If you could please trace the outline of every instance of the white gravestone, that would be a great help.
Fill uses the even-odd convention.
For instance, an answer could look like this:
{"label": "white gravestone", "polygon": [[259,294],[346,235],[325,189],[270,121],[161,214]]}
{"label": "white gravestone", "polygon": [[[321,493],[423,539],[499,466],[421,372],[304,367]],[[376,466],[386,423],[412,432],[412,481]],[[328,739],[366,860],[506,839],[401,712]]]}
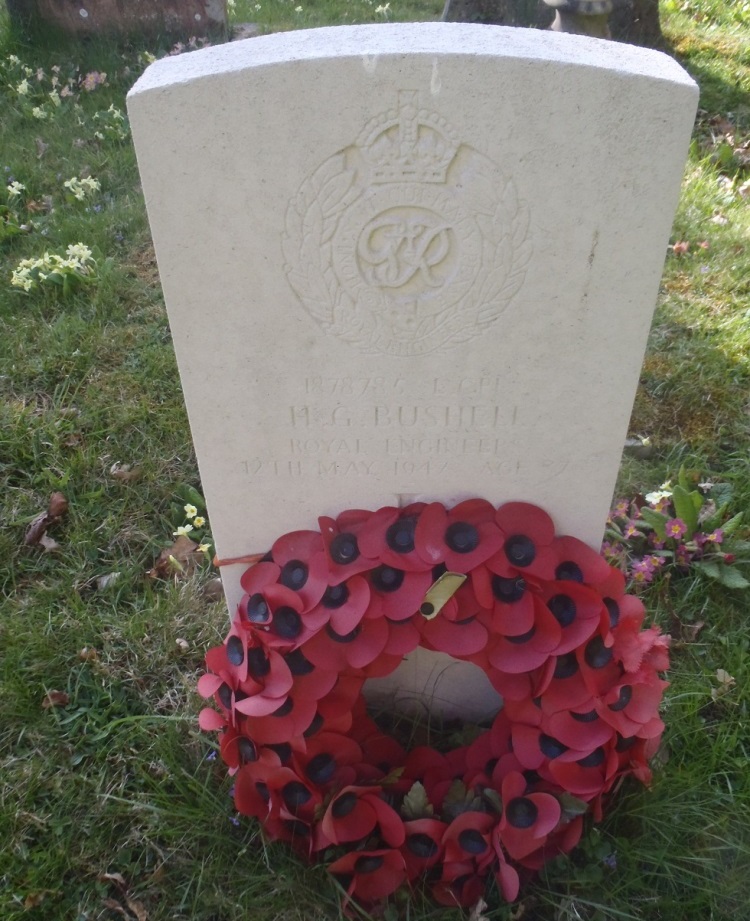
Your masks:
{"label": "white gravestone", "polygon": [[[152,232],[216,547],[222,559],[264,551],[285,531],[316,527],[317,516],[426,498],[451,502],[470,496],[535,502],[551,513],[558,528],[598,547],[612,494],[653,310],[697,102],[697,87],[673,59],[657,52],[578,36],[487,26],[425,23],[334,28],[266,36],[158,61],[147,70],[129,95],[129,109]],[[395,675],[403,694],[442,699],[443,712],[482,716],[497,700],[479,670],[421,651]],[[242,564],[221,570],[231,613],[237,607]]]}

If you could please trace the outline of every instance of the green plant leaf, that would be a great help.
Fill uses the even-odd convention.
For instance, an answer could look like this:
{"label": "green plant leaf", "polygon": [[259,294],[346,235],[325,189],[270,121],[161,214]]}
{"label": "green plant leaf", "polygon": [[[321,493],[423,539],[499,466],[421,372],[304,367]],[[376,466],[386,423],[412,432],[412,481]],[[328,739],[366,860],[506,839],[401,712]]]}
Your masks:
{"label": "green plant leaf", "polygon": [[715,580],[720,580],[720,571],[719,566],[715,561],[703,560],[705,561],[700,561],[693,564],[694,568],[708,577]]}
{"label": "green plant leaf", "polygon": [[719,573],[718,580],[723,585],[729,588],[736,589],[744,589],[750,587],[750,582],[733,566],[722,564],[718,564]]}
{"label": "green plant leaf", "polygon": [[666,540],[666,524],[668,519],[660,513],[648,507],[641,508],[641,516],[646,523],[653,529],[660,541]]}
{"label": "green plant leaf", "polygon": [[564,817],[570,820],[578,816],[583,815],[588,811],[589,807],[588,803],[576,797],[569,793],[564,793],[558,797],[563,813]]}
{"label": "green plant leaf", "polygon": [[[675,485],[673,492],[673,501],[676,517],[682,520],[685,524],[687,529],[686,538],[690,539],[696,531],[698,524],[698,513],[703,501],[701,496],[697,491],[689,492],[679,485]],[[695,495],[699,503],[696,507]]]}
{"label": "green plant leaf", "polygon": [[428,798],[425,788],[421,782],[415,781],[405,796],[401,806],[401,813],[404,818],[408,820],[412,820],[434,816],[434,809]]}
{"label": "green plant leaf", "polygon": [[730,536],[736,532],[742,522],[744,512],[739,512],[722,525],[721,529],[725,535]]}

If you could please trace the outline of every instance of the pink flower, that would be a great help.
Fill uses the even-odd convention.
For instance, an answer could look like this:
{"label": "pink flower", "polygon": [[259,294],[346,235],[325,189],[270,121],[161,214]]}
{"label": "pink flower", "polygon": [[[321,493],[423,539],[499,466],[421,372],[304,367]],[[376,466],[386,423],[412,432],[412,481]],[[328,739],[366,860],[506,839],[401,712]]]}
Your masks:
{"label": "pink flower", "polygon": [[686,533],[687,527],[684,521],[678,518],[669,519],[666,524],[666,532],[667,536],[676,539],[682,538]]}

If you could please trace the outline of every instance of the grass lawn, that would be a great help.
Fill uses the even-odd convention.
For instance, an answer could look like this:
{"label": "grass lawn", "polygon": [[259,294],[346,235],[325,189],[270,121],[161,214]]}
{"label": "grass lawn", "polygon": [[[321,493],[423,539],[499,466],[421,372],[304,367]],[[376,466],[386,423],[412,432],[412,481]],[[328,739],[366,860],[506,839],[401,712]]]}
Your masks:
{"label": "grass lawn", "polygon": [[[321,867],[302,868],[282,847],[265,845],[253,823],[235,818],[227,780],[210,737],[196,728],[200,701],[194,690],[205,650],[224,636],[227,614],[216,598],[215,574],[202,554],[182,573],[148,575],[200,488],[124,110],[124,95],[151,58],[167,48],[26,44],[0,20],[0,521],[0,917],[80,921],[220,921],[340,918],[339,889]],[[555,860],[513,907],[489,890],[484,917],[493,921],[722,921],[750,918],[750,591],[721,584],[709,571],[690,566],[680,578],[657,578],[641,587],[650,614],[673,638],[673,664],[664,709],[667,730],[651,790],[627,785],[603,823],[590,831],[570,858]],[[650,439],[647,458],[624,457],[617,497],[645,494],[684,468],[688,483],[712,483],[709,495],[729,501],[727,515],[750,509],[750,2],[663,0],[663,21],[674,53],[701,84],[702,101],[631,428],[633,435]],[[373,0],[237,0],[234,21],[254,21],[269,30],[342,23],[439,18],[443,0],[411,0],[382,5]],[[379,915],[385,921],[459,918],[420,896],[396,899]],[[51,521],[43,542],[25,543],[25,534],[56,492],[64,494],[69,508]],[[60,285],[35,281],[37,268],[11,278],[23,260],[41,259],[45,252],[57,256]],[[742,539],[733,572],[750,574]],[[748,538],[744,523],[734,537]]]}

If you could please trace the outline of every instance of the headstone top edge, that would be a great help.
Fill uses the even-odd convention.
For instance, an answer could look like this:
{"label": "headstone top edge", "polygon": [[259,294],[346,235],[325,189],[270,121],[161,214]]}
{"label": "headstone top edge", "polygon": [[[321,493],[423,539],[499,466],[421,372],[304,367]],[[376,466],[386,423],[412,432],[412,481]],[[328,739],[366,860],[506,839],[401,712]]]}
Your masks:
{"label": "headstone top edge", "polygon": [[128,93],[128,102],[143,94],[178,84],[190,83],[205,77],[218,76],[266,66],[303,61],[397,55],[421,55],[469,56],[549,62],[601,69],[627,76],[659,79],[699,91],[696,83],[677,61],[665,53],[621,43],[564,33],[490,25],[434,22],[418,22],[329,27],[277,33],[214,46],[178,56],[162,58],[150,65]]}

